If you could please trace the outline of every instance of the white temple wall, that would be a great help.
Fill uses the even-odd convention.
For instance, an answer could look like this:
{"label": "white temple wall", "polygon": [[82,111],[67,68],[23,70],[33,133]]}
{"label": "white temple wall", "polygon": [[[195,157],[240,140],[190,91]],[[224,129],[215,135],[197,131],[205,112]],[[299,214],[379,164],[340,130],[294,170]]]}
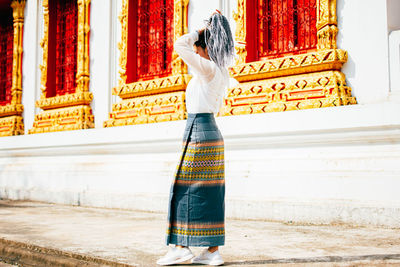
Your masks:
{"label": "white temple wall", "polygon": [[390,33],[389,40],[390,62],[390,72],[391,84],[390,86],[391,96],[393,99],[397,99],[397,102],[400,102],[400,30],[396,30],[398,31],[393,31]]}
{"label": "white temple wall", "polygon": [[24,118],[25,134],[27,134],[29,129],[33,126],[34,116],[38,110],[35,106],[35,102],[40,96],[40,74],[39,65],[42,61],[42,55],[39,43],[42,37],[42,21],[41,17],[42,13],[39,9],[41,5],[41,1],[26,1],[24,26],[23,37],[23,47],[22,70],[23,77],[22,82],[23,91],[22,98],[22,104],[24,105],[23,118]]}
{"label": "white temple wall", "polygon": [[344,66],[342,70],[346,75],[348,85],[352,88],[352,92],[359,104],[376,103],[387,100],[389,89],[388,42],[388,29],[387,8],[386,1],[366,0],[337,0],[338,25],[339,29],[338,38],[338,47],[347,51],[349,56],[348,61]]}
{"label": "white temple wall", "polygon": [[[384,114],[400,114],[399,105],[386,105],[367,110],[363,107],[344,107],[337,109],[317,109],[282,113],[249,115],[234,117],[218,117],[217,121],[226,142],[226,152],[227,216],[251,219],[289,220],[320,223],[337,222],[399,226],[400,197],[397,190],[400,185],[400,139],[399,119],[394,117],[390,118]],[[180,140],[186,121],[176,121],[153,124],[68,132],[49,133],[25,136],[24,140],[9,136],[1,139],[0,160],[0,196],[13,199],[29,199],[68,204],[145,210],[166,212],[169,188],[180,153]]]}
{"label": "white temple wall", "polygon": [[108,119],[108,115],[111,110],[109,101],[113,86],[111,73],[112,67],[111,47],[112,42],[116,42],[112,30],[112,21],[118,18],[114,16],[112,6],[112,1],[91,1],[91,9],[90,24],[91,30],[89,39],[90,41],[90,47],[89,51],[90,57],[90,86],[89,90],[93,93],[92,110],[95,115],[95,128],[103,128],[103,122]]}

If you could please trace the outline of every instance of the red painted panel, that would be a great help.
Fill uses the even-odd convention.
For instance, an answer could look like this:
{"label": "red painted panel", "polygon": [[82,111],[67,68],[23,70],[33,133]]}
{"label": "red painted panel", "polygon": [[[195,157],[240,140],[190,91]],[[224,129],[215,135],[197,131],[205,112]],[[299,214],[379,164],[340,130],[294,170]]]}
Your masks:
{"label": "red painted panel", "polygon": [[316,0],[247,0],[246,6],[247,10],[247,36],[246,40],[247,44],[247,62],[279,57],[286,55],[299,53],[316,49],[317,42],[316,21]]}
{"label": "red painted panel", "polygon": [[77,2],[76,0],[54,0],[49,2],[50,19],[49,26],[49,42],[48,65],[47,98],[48,97],[67,94],[75,92],[76,86],[77,58],[77,29],[78,23],[77,19],[78,15]]}
{"label": "red painted panel", "polygon": [[127,82],[141,81],[170,75],[172,71],[171,63],[172,59],[174,25],[173,20],[174,4],[173,0],[157,0],[153,1],[145,0],[129,0],[128,30],[128,51],[127,74]]}
{"label": "red painted panel", "polygon": [[0,25],[0,105],[8,105],[11,101],[12,78],[13,58],[13,37],[14,39],[13,30],[13,22],[12,13],[11,9],[0,12],[0,18],[1,16]]}

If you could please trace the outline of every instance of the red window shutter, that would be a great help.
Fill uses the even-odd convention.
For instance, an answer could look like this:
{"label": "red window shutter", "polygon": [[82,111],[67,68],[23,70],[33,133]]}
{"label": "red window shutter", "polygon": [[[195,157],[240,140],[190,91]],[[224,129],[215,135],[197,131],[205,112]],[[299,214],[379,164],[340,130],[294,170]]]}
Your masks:
{"label": "red window shutter", "polygon": [[174,4],[173,0],[131,0],[129,4],[128,29],[128,52],[127,75],[127,83],[132,82],[157,78],[167,76],[172,73],[172,66],[173,34],[174,30],[173,25],[173,18]]}
{"label": "red window shutter", "polygon": [[13,20],[11,15],[5,14],[1,14],[2,18],[2,21],[0,21],[0,105],[6,105],[10,103],[12,97],[11,93],[12,85],[12,79],[13,57],[13,40],[14,36],[13,31]]}
{"label": "red window shutter", "polygon": [[78,19],[77,0],[54,0],[49,2],[50,14],[49,43],[48,83],[47,96],[48,97],[67,94],[75,92],[76,86],[77,58],[77,33]]}
{"label": "red window shutter", "polygon": [[247,50],[248,54],[247,59],[248,62],[284,56],[285,55],[299,53],[315,49],[317,44],[316,19],[316,0],[247,0],[247,41]]}

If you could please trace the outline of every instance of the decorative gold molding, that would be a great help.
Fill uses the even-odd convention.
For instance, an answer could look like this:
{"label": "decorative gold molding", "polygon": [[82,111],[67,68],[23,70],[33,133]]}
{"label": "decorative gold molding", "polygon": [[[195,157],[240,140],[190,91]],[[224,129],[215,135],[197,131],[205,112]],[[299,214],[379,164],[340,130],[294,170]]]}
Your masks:
{"label": "decorative gold molding", "polygon": [[178,75],[165,77],[151,80],[147,81],[131,83],[121,87],[113,88],[121,91],[113,91],[113,95],[117,95],[124,99],[143,96],[155,94],[165,93],[185,90],[187,85],[191,78],[191,76],[186,74]]}
{"label": "decorative gold molding", "polygon": [[317,47],[319,49],[336,49],[337,47],[336,39],[338,31],[337,23],[336,6],[336,0],[317,0],[317,36],[318,40]]}
{"label": "decorative gold molding", "polygon": [[[172,75],[167,77],[153,79],[146,81],[140,81],[127,84],[127,58],[128,36],[128,26],[129,0],[122,0],[122,9],[119,18],[121,25],[121,40],[118,44],[118,48],[120,52],[119,64],[120,68],[119,72],[120,76],[117,87],[113,88],[113,95],[117,95],[123,99],[122,103],[130,103],[131,111],[127,110],[123,111],[127,114],[131,112],[136,114],[136,112],[131,104],[141,100],[154,101],[150,106],[156,110],[156,105],[161,110],[168,110],[167,114],[161,113],[154,114],[150,112],[144,113],[143,117],[133,119],[129,117],[119,116],[115,116],[120,113],[118,103],[113,105],[113,109],[110,115],[110,119],[104,122],[104,127],[108,127],[141,123],[155,122],[167,120],[183,119],[182,111],[185,107],[184,102],[174,104],[180,108],[169,109],[165,109],[160,98],[164,99],[172,93],[173,96],[177,96],[176,100],[184,101],[184,97],[181,97],[181,92],[176,91],[184,91],[191,77],[187,72],[187,66],[174,50],[172,56]],[[189,0],[174,0],[174,41],[183,34],[187,32],[187,11]],[[170,110],[175,110],[176,114],[170,114]]]}
{"label": "decorative gold molding", "polygon": [[165,121],[182,120],[186,118],[185,97],[185,92],[181,91],[177,92],[134,98],[122,100],[122,101],[113,105],[113,112],[110,113],[110,119],[104,122],[104,127],[122,126],[126,125],[161,122]]}
{"label": "decorative gold molding", "polygon": [[125,85],[126,84],[127,74],[126,75],[127,67],[126,69],[127,63],[127,57],[128,35],[128,6],[129,0],[122,0],[122,9],[120,14],[118,17],[121,24],[121,39],[119,43],[118,41],[118,48],[120,52],[119,62],[120,72],[119,70],[120,78],[118,84],[119,88]]}
{"label": "decorative gold molding", "polygon": [[[40,43],[43,50],[43,61],[40,66],[41,74],[41,94],[40,99],[36,101],[36,106],[46,110],[36,115],[34,125],[32,129],[28,133],[38,133],[52,131],[57,131],[81,129],[90,128],[94,127],[93,117],[90,106],[93,96],[89,89],[90,76],[89,69],[90,58],[89,57],[89,41],[90,27],[89,20],[90,4],[91,0],[76,0],[78,9],[77,50],[77,63],[76,86],[75,93],[51,97],[47,97],[47,82],[48,60],[49,21],[49,0],[43,0],[43,13],[44,29],[43,38]],[[77,125],[65,123],[59,123],[60,118],[63,118],[63,121],[71,121]],[[76,117],[79,112],[80,120]],[[70,120],[66,116],[71,116]],[[49,120],[53,120],[50,124]]]}
{"label": "decorative gold molding", "polygon": [[40,46],[42,47],[42,52],[43,56],[42,59],[42,63],[39,67],[41,71],[41,94],[40,99],[46,99],[47,80],[48,58],[48,49],[49,27],[49,6],[48,1],[50,0],[43,0],[43,26],[44,30],[43,33],[43,37],[40,42]]}
{"label": "decorative gold molding", "polygon": [[11,103],[4,106],[0,106],[0,118],[0,129],[0,136],[20,135],[24,133],[24,127],[22,115],[23,110],[22,99],[22,61],[23,45],[22,41],[24,22],[24,13],[26,1],[24,0],[14,0],[10,3],[13,10],[13,63],[12,72]]}
{"label": "decorative gold molding", "polygon": [[236,115],[284,111],[345,105],[352,104],[356,104],[355,98],[351,96],[351,88],[346,86],[345,75],[339,71],[326,71],[320,72],[298,75],[242,83],[228,91],[228,96],[225,100],[225,104],[222,111],[222,115]]}
{"label": "decorative gold molding", "polygon": [[267,60],[239,64],[232,67],[230,73],[234,77],[239,81],[245,81],[265,79],[268,78],[284,76],[328,70],[340,70],[342,66],[347,60],[347,52],[339,49],[334,49],[332,50],[324,50],[288,56]]}
{"label": "decorative gold molding", "polygon": [[75,106],[57,109],[46,110],[36,115],[35,114],[35,118],[33,128],[29,130],[29,134],[30,134],[59,131],[74,130],[85,129],[94,127],[94,117],[91,110],[90,106],[86,105],[78,105],[80,106]]}
{"label": "decorative gold molding", "polygon": [[22,104],[7,104],[9,105],[0,106],[0,112],[1,116],[0,117],[3,117],[15,115],[21,115],[24,109]]}
{"label": "decorative gold molding", "polygon": [[[229,90],[229,95],[222,109],[222,115],[229,115],[248,114],[264,112],[281,111],[343,105],[356,104],[355,98],[351,96],[351,89],[345,85],[345,75],[339,71],[347,60],[347,52],[337,48],[336,39],[338,31],[336,9],[336,0],[317,0],[317,20],[316,24],[318,41],[316,51],[267,60],[246,63],[246,0],[238,0],[238,11],[233,14],[236,24],[236,32],[237,52],[239,57],[238,64],[231,69],[231,75],[242,83]],[[275,88],[286,88],[278,93]],[[302,98],[296,99],[292,98],[300,95]],[[322,82],[329,80],[329,83]]]}
{"label": "decorative gold molding", "polygon": [[236,23],[236,31],[235,29],[236,42],[237,44],[235,48],[236,48],[237,56],[238,54],[237,64],[244,64],[246,61],[247,54],[246,45],[246,0],[237,0],[238,6],[238,10],[237,12],[233,12],[233,17]]}
{"label": "decorative gold molding", "polygon": [[0,118],[0,135],[1,137],[5,136],[22,135],[24,134],[24,125],[22,116],[16,115],[12,116],[9,116]]}
{"label": "decorative gold molding", "polygon": [[89,54],[89,44],[90,24],[89,20],[90,4],[91,0],[77,0],[78,4],[78,32],[77,55],[77,66],[76,83],[77,85],[76,92],[79,93],[89,92],[89,83],[90,79],[89,66],[90,61]]}
{"label": "decorative gold molding", "polygon": [[91,101],[92,101],[93,97],[92,93],[88,92],[77,92],[75,93],[52,97],[39,99],[36,103],[38,107],[42,108],[44,110],[53,109],[63,107],[81,105],[90,105]]}
{"label": "decorative gold molding", "polygon": [[[187,15],[189,0],[174,0],[174,41],[176,41],[179,37],[188,32],[188,28],[187,23],[188,20]],[[172,56],[172,74],[175,75],[183,74],[187,74],[187,66],[174,50]]]}

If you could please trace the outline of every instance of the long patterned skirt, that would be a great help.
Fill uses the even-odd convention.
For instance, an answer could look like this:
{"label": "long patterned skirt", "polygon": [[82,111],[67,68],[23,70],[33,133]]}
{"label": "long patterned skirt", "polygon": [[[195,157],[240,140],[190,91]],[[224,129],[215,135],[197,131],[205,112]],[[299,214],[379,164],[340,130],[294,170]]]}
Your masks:
{"label": "long patterned skirt", "polygon": [[195,114],[188,114],[188,118],[183,138],[183,145],[181,158],[176,170],[174,180],[171,187],[170,193],[168,215],[168,226],[166,240],[166,245],[173,244],[184,246],[217,246],[224,245],[225,236],[224,217],[225,204],[224,200],[225,196],[224,162],[224,141],[215,121],[213,113],[197,113]]}

